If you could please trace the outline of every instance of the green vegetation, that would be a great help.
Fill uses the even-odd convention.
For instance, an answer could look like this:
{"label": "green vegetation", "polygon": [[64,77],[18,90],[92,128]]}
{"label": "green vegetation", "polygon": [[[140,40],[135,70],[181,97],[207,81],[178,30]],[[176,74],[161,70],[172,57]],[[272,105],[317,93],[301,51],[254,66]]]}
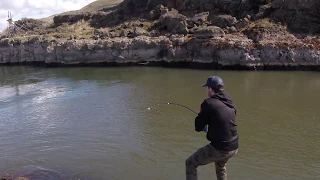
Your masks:
{"label": "green vegetation", "polygon": [[104,8],[109,8],[117,5],[123,1],[124,0],[98,0],[94,2],[93,2],[79,10],[78,12],[95,12],[99,10],[106,9]]}
{"label": "green vegetation", "polygon": [[59,14],[56,14],[46,18],[40,19],[41,20],[49,23],[53,23],[53,20],[54,16],[61,15],[68,15],[79,14],[89,12],[93,13],[98,11],[103,10],[107,11],[107,8],[109,8],[117,5],[123,1],[124,0],[97,0],[93,2],[82,8],[78,10],[70,11]]}
{"label": "green vegetation", "polygon": [[276,23],[272,21],[268,18],[264,18],[266,19],[262,19],[255,21],[250,22],[247,26],[241,29],[240,32],[253,32],[255,33],[265,31],[278,31],[276,32],[283,31],[287,31],[287,27],[279,23]]}

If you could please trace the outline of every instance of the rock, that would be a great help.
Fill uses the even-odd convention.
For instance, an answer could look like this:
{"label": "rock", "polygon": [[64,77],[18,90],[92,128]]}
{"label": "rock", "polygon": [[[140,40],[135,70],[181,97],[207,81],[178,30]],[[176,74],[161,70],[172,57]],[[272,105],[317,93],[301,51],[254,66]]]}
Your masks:
{"label": "rock", "polygon": [[160,4],[156,6],[155,9],[150,11],[149,16],[150,19],[153,20],[157,19],[162,15],[168,12],[169,11],[167,7],[166,7],[161,4]]}
{"label": "rock", "polygon": [[170,38],[171,43],[172,41],[172,45],[179,46],[180,46],[185,43],[185,36],[183,35],[171,35]]}
{"label": "rock", "polygon": [[211,20],[212,24],[221,28],[224,28],[228,26],[232,26],[236,24],[237,23],[237,19],[236,18],[231,16],[232,15],[220,15],[216,16],[213,16]]}
{"label": "rock", "polygon": [[247,18],[249,20],[251,20],[251,15],[248,14],[244,17]]}
{"label": "rock", "polygon": [[295,32],[304,33],[308,33],[313,34],[320,33],[320,0],[274,0],[272,3],[272,8],[276,10],[271,14],[271,19],[282,22],[287,24],[289,29]]}
{"label": "rock", "polygon": [[256,15],[255,18],[255,20],[261,19],[267,17],[272,11],[272,5],[270,4],[266,4],[268,5],[264,5],[260,6],[259,11]]}
{"label": "rock", "polygon": [[190,19],[188,19],[187,22],[187,28],[191,29],[192,28],[197,26],[194,21],[193,21]]}
{"label": "rock", "polygon": [[160,16],[160,14],[155,11],[157,10],[151,10],[149,14],[149,19],[152,20],[158,19]]}
{"label": "rock", "polygon": [[256,10],[251,10],[249,11],[243,11],[242,14],[241,12],[239,16],[238,17],[237,15],[238,19],[246,18],[250,20],[252,20],[256,13]]}
{"label": "rock", "polygon": [[245,19],[241,19],[236,25],[235,23],[235,28],[239,30],[247,26],[250,22],[247,18],[243,18]]}
{"label": "rock", "polygon": [[230,29],[231,34],[232,33],[237,32],[237,30],[233,25]]}
{"label": "rock", "polygon": [[207,22],[209,14],[209,12],[204,12],[196,14],[195,14],[193,18],[191,19],[193,22],[199,24],[197,25],[201,25],[206,22]]}
{"label": "rock", "polygon": [[185,22],[180,21],[173,30],[172,32],[174,33],[183,34],[188,34],[188,31],[187,26]]}
{"label": "rock", "polygon": [[156,37],[160,36],[160,32],[157,30],[153,30],[149,32],[149,36],[152,37]]}
{"label": "rock", "polygon": [[187,20],[186,16],[183,15],[178,13],[176,10],[171,10],[173,11],[170,11],[160,17],[159,21],[165,29],[171,32],[179,34],[186,34],[188,33],[187,24],[186,20]]}
{"label": "rock", "polygon": [[98,38],[103,38],[111,36],[110,35],[108,29],[102,29],[104,30],[99,29],[95,29],[94,31],[94,35],[100,37]]}
{"label": "rock", "polygon": [[195,28],[192,30],[195,37],[198,38],[207,39],[205,38],[221,37],[225,36],[225,35],[224,31],[220,28],[216,26],[210,26],[206,27],[199,27]]}
{"label": "rock", "polygon": [[167,8],[162,9],[160,11],[160,15],[167,14],[165,13],[169,12],[169,9]]}
{"label": "rock", "polygon": [[124,30],[123,29],[119,35],[121,37],[126,37],[128,34],[128,32]]}
{"label": "rock", "polygon": [[155,9],[156,11],[160,13],[162,11],[160,10],[169,9],[161,4],[158,4]]}
{"label": "rock", "polygon": [[147,33],[144,29],[139,27],[135,27],[133,34],[133,38],[134,37],[142,35],[147,35]]}
{"label": "rock", "polygon": [[147,5],[147,9],[149,10],[157,8],[156,7],[160,5],[163,6],[164,3],[165,5],[165,0],[148,0]]}

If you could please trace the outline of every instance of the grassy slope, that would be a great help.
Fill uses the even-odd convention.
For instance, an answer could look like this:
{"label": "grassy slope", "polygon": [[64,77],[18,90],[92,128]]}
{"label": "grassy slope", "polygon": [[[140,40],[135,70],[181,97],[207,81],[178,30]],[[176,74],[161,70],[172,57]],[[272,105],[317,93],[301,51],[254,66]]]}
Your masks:
{"label": "grassy slope", "polygon": [[60,14],[56,14],[49,17],[40,19],[41,20],[48,22],[53,22],[53,17],[57,15],[73,14],[77,13],[86,12],[95,12],[104,8],[112,7],[113,6],[117,5],[123,1],[124,0],[97,0],[93,2],[84,7],[79,10],[65,12]]}

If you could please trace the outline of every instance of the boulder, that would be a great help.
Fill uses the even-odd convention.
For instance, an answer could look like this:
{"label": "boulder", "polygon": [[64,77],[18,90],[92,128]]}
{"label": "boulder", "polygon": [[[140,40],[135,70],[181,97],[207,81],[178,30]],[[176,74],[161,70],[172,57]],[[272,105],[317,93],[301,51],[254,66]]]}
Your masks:
{"label": "boulder", "polygon": [[229,30],[231,34],[232,33],[238,32],[237,31],[237,29],[233,26],[229,28],[231,29]]}
{"label": "boulder", "polygon": [[236,18],[231,16],[232,15],[220,15],[216,16],[213,16],[211,19],[212,24],[221,28],[224,28],[228,26],[232,26],[236,24],[237,23],[237,19]]}
{"label": "boulder", "polygon": [[195,14],[193,18],[191,20],[196,23],[199,22],[202,24],[203,23],[208,21],[209,12],[204,12],[196,14]]}
{"label": "boulder", "polygon": [[220,28],[216,26],[209,26],[207,27],[197,27],[192,29],[192,31],[195,37],[197,38],[201,38],[205,39],[208,38],[221,37],[225,36],[225,35],[224,31]]}
{"label": "boulder", "polygon": [[148,33],[150,37],[156,37],[160,36],[160,32],[157,30],[153,30]]}
{"label": "boulder", "polygon": [[168,12],[169,11],[167,7],[166,7],[161,4],[160,3],[157,7],[156,5],[156,8],[150,11],[149,15],[149,19],[153,20],[157,19],[162,15]]}
{"label": "boulder", "polygon": [[178,11],[174,10],[168,12],[167,13],[162,15],[159,20],[163,28],[173,33],[182,34],[186,34],[188,33],[187,24],[187,20],[186,16],[183,15],[178,13]]}
{"label": "boulder", "polygon": [[145,31],[144,29],[139,27],[135,27],[133,34],[134,37],[143,35],[147,35],[146,29]]}
{"label": "boulder", "polygon": [[268,4],[260,6],[259,11],[256,15],[255,18],[255,20],[261,19],[266,17],[271,14],[272,10],[272,6],[271,4]]}
{"label": "boulder", "polygon": [[241,19],[236,25],[235,23],[235,28],[239,30],[240,29],[244,28],[245,27],[250,23],[249,19],[245,18]]}
{"label": "boulder", "polygon": [[128,31],[124,30],[122,30],[119,35],[119,37],[127,37],[128,33]]}

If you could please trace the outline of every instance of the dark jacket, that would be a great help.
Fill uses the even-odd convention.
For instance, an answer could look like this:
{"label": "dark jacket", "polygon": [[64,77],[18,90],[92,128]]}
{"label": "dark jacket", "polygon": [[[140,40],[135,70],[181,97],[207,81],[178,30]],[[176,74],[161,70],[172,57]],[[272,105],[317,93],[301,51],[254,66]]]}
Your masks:
{"label": "dark jacket", "polygon": [[198,132],[202,131],[206,125],[208,125],[207,140],[211,141],[211,145],[217,149],[223,151],[230,151],[234,150],[238,148],[238,141],[239,137],[237,131],[237,126],[235,121],[236,113],[236,109],[233,101],[229,95],[224,92],[220,92],[210,98],[205,99],[201,105],[201,109],[199,114],[195,119],[195,130]]}

